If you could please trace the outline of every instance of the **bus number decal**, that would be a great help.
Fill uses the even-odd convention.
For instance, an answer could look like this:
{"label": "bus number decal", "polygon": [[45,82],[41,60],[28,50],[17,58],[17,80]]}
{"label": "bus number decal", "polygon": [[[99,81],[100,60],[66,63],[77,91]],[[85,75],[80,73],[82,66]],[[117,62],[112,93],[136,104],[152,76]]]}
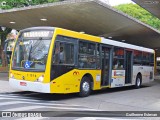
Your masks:
{"label": "bus number decal", "polygon": [[79,72],[78,71],[74,71],[73,74],[74,75],[79,75]]}

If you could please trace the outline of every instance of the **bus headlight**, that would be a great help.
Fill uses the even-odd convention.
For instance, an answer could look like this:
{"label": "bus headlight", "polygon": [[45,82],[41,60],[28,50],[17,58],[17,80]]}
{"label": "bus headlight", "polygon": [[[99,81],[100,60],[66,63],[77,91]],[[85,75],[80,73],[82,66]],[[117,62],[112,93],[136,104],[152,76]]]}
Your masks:
{"label": "bus headlight", "polygon": [[10,74],[10,78],[14,78],[14,76],[11,72]]}
{"label": "bus headlight", "polygon": [[36,81],[37,82],[43,82],[44,78],[44,75],[40,76]]}

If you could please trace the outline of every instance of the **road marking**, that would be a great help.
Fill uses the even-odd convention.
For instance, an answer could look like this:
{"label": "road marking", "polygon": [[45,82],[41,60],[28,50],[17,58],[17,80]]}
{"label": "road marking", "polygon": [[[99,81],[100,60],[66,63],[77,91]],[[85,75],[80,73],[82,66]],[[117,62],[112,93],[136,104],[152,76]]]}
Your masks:
{"label": "road marking", "polygon": [[81,107],[81,105],[74,105],[76,104],[72,105],[66,105],[66,103],[61,103],[58,101],[47,101],[39,99],[37,100],[33,100],[33,99],[29,97],[23,98],[18,98],[22,96],[16,96],[18,97],[12,96],[14,97],[5,95],[0,95],[1,96],[4,98],[0,98],[0,100],[8,99],[12,99],[16,100],[13,98],[17,98],[18,101],[23,101],[27,102],[25,101],[30,102],[42,102],[40,104],[43,102],[45,102],[45,104],[52,105],[53,104],[65,106],[74,106]]}
{"label": "road marking", "polygon": [[[74,108],[74,106],[70,106],[72,105],[68,106],[64,107],[66,106],[56,106],[58,107],[54,106],[46,106],[45,103],[32,103],[30,104],[35,104],[33,105],[22,107],[7,109],[1,109],[2,111],[6,110],[4,111],[23,111],[33,109],[41,108],[45,108],[48,107],[46,108],[57,109],[61,109],[70,110],[74,110],[85,111],[83,110],[88,111],[98,111],[94,109],[85,108],[81,107],[82,108]],[[14,102],[9,102],[11,103],[7,102],[1,103],[1,105],[5,105],[18,104],[22,103],[26,104],[24,103],[29,103],[31,102],[26,102],[16,101],[12,101]],[[34,106],[36,105],[40,105],[38,106]],[[53,105],[52,103],[51,105]],[[55,103],[54,105],[56,105]]]}
{"label": "road marking", "polygon": [[3,111],[25,111],[34,109],[45,108],[47,106],[35,106],[31,105],[33,106],[28,106],[15,108],[8,109],[0,110]]}
{"label": "road marking", "polygon": [[[19,108],[4,109],[0,111],[25,111],[35,109],[37,109],[42,108],[40,109],[46,108],[46,106],[35,106],[31,105],[33,106],[18,107]],[[84,108],[76,108],[62,107],[57,107],[47,106],[47,109],[49,108],[54,109],[58,109],[71,110],[85,111],[94,111],[94,109]]]}
{"label": "road marking", "polygon": [[[68,107],[66,106],[70,107],[68,106],[78,107],[82,107],[79,105],[67,105],[64,103],[60,103],[52,101],[51,103],[50,101],[48,102],[49,101],[37,100],[23,99],[19,99],[19,97],[17,102],[20,101],[21,103],[27,103],[36,104],[49,105],[53,105],[64,106]],[[9,99],[13,99],[11,98],[0,98],[0,100]],[[1,106],[1,102],[0,104]],[[23,101],[24,102],[22,102],[22,101]],[[40,103],[37,103],[38,102]],[[3,103],[2,102],[2,104],[3,104]]]}
{"label": "road marking", "polygon": [[[22,98],[19,98],[19,96],[15,97],[10,96],[0,95],[0,96],[4,98],[0,98],[0,100],[6,100],[4,99],[13,100],[12,102],[4,102],[0,103],[1,107],[3,105],[10,105],[17,104],[21,103],[19,104],[24,103],[24,104],[26,103],[31,104],[33,107],[28,107],[30,106],[25,107],[21,107],[12,109],[6,109],[9,111],[13,111],[11,110],[16,111],[27,110],[32,108],[35,109],[38,107],[38,108],[40,107],[44,108],[42,107],[45,107],[53,109],[58,109],[71,110],[86,111],[99,111],[99,110],[82,107],[79,105],[68,105],[65,103],[59,103],[56,101],[52,101],[50,102],[42,100],[31,100],[30,98],[26,99]],[[37,106],[35,105],[39,105],[40,106],[34,107],[35,106],[33,105]],[[17,98],[17,102],[16,100],[15,98]]]}
{"label": "road marking", "polygon": [[[44,103],[46,102],[42,103],[29,102],[25,101],[13,101],[9,102],[4,102],[0,103],[0,106],[5,105],[10,105],[19,104],[23,104],[27,103],[32,105],[33,107],[33,109],[37,109],[35,105],[40,106],[37,108],[42,107],[42,108],[45,107],[53,109],[58,109],[71,110],[86,111],[98,111],[96,109],[92,109],[79,106],[81,105],[77,106],[72,105],[60,104],[56,104]],[[11,110],[16,111],[27,110],[32,108],[31,106],[31,108],[28,106],[24,107],[20,107],[12,109],[8,109],[5,111],[13,111]],[[1,110],[3,110],[2,108]]]}
{"label": "road marking", "polygon": [[[39,100],[32,100],[21,98],[19,98],[17,97],[18,100],[22,100],[31,101],[41,101]],[[5,98],[0,98],[0,100],[8,99],[12,99],[14,98],[9,98],[3,97]]]}
{"label": "road marking", "polygon": [[80,106],[76,105],[77,106],[73,105],[60,104],[58,103],[59,104],[55,103],[54,104],[43,102],[45,103],[34,103],[36,102],[32,103],[34,102],[20,101],[14,101],[10,102],[4,102],[0,103],[1,107],[3,105],[9,105],[14,104],[18,103],[16,104],[23,103],[27,103],[40,105],[47,106],[45,105],[49,106],[47,105],[54,106],[59,106],[72,107],[79,107],[83,108],[79,105]]}
{"label": "road marking", "polygon": [[22,103],[24,102],[16,101],[13,101],[9,102],[4,102],[0,103],[1,107],[3,105],[10,105],[14,104],[18,102],[18,103]]}

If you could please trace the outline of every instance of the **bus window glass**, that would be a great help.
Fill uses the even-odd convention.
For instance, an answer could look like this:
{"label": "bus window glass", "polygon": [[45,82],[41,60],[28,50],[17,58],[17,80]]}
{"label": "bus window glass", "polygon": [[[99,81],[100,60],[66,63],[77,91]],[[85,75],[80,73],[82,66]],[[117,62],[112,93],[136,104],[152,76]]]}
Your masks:
{"label": "bus window glass", "polygon": [[143,52],[142,63],[144,65],[149,65],[149,53],[145,52]]}
{"label": "bus window glass", "polygon": [[74,64],[74,45],[69,43],[60,43],[60,58],[59,56],[60,60],[60,64]]}
{"label": "bus window glass", "polygon": [[140,51],[134,50],[134,64],[136,64],[141,65],[142,63],[142,52]]}
{"label": "bus window glass", "polygon": [[150,61],[149,59],[150,66],[154,66],[154,54],[150,53]]}
{"label": "bus window glass", "polygon": [[95,44],[89,43],[88,46],[88,54],[93,55],[97,54],[95,52],[96,48]]}
{"label": "bus window glass", "polygon": [[52,58],[53,64],[62,64],[60,65],[67,64],[74,64],[74,44],[72,43],[64,42],[62,41],[61,43],[61,40],[68,39],[70,38],[66,38],[61,36],[57,36],[54,49],[52,57],[53,56],[53,58]]}
{"label": "bus window glass", "polygon": [[95,48],[96,48],[95,44],[91,43],[85,42],[80,41],[79,46],[79,52],[82,54],[86,54],[93,55],[97,54],[95,52]]}
{"label": "bus window glass", "polygon": [[100,48],[98,43],[96,50],[98,51],[96,51],[97,57],[96,61],[97,65],[96,67],[99,69],[100,69]]}
{"label": "bus window glass", "polygon": [[53,60],[53,64],[58,64],[59,62],[59,53],[60,49],[59,51],[60,46],[59,48],[59,42],[55,42],[55,45],[52,57],[53,57],[52,60]]}
{"label": "bus window glass", "polygon": [[118,70],[124,69],[124,49],[122,48],[116,48],[118,47],[114,48],[113,57],[113,69],[120,69]]}
{"label": "bus window glass", "polygon": [[80,41],[79,44],[79,56],[78,60],[79,64],[78,63],[79,67],[80,68],[96,68],[96,44],[91,43],[82,41]]}
{"label": "bus window glass", "polygon": [[87,42],[80,42],[79,45],[79,53],[83,54],[87,54]]}
{"label": "bus window glass", "polygon": [[52,40],[42,40],[38,39],[40,40],[32,39],[24,39],[22,40],[18,40],[17,44],[16,45],[13,57],[12,67],[15,68],[20,68],[31,69],[44,70],[45,68],[46,63],[48,54],[49,47],[50,45],[50,41]]}

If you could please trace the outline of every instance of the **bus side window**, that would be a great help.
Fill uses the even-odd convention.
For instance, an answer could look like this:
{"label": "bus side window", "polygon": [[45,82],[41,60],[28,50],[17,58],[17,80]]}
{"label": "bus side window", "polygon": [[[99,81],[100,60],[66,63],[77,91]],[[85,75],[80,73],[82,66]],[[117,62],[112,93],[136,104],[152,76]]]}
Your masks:
{"label": "bus side window", "polygon": [[142,57],[142,64],[148,66],[149,66],[149,53],[145,52],[143,52]]}
{"label": "bus side window", "polygon": [[[64,48],[63,48],[64,50],[63,51],[64,53],[62,54],[63,56],[62,58],[63,58],[64,61],[64,64],[74,64],[74,45],[72,43],[64,43]],[[60,59],[62,59],[60,58]],[[64,58],[63,57],[64,57]]]}
{"label": "bus side window", "polygon": [[79,68],[88,68],[95,69],[96,67],[96,63],[97,65],[96,60],[96,50],[95,52],[96,48],[96,44],[91,42],[81,41],[79,43],[79,49],[78,64]]}
{"label": "bus side window", "polygon": [[124,50],[125,49],[116,47],[114,48],[113,59],[113,69],[117,69],[121,70],[124,69]]}
{"label": "bus side window", "polygon": [[150,52],[150,61],[149,59],[150,63],[150,66],[154,66],[154,54],[151,54]]}
{"label": "bus side window", "polygon": [[53,64],[74,64],[74,45],[72,43],[60,42],[56,42],[55,45],[54,51],[52,56],[53,58]]}
{"label": "bus side window", "polygon": [[137,65],[141,65],[142,63],[142,51],[134,50],[134,59],[133,57],[134,61],[134,65],[137,64]]}
{"label": "bus side window", "polygon": [[53,64],[58,64],[59,60],[59,50],[60,52],[59,47],[60,49],[59,44],[60,46],[59,42],[55,42],[55,45],[54,50],[52,55],[53,59],[52,57]]}
{"label": "bus side window", "polygon": [[96,58],[97,67],[96,65],[97,69],[100,69],[100,48],[98,43],[97,45],[96,52],[97,58],[96,56],[97,60]]}

